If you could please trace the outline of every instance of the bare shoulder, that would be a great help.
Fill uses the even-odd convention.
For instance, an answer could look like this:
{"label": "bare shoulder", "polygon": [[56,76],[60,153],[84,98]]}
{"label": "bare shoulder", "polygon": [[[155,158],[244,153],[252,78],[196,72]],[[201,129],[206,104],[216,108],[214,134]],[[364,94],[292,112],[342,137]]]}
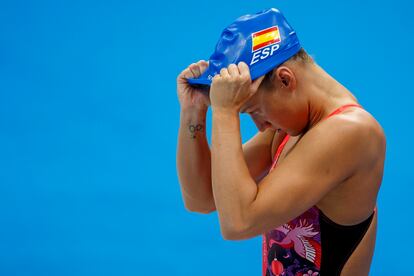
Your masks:
{"label": "bare shoulder", "polygon": [[331,136],[331,138],[336,140],[336,144],[339,146],[343,145],[353,149],[359,157],[361,157],[364,162],[377,160],[385,155],[386,139],[384,130],[378,121],[367,110],[358,108],[352,108],[344,111],[329,118],[320,124],[316,130],[321,134]]}
{"label": "bare shoulder", "polygon": [[361,137],[365,139],[364,142],[373,146],[374,147],[385,147],[386,141],[385,133],[380,123],[376,120],[374,116],[365,109],[356,108],[353,110],[349,110],[337,115],[337,119],[344,122],[344,124],[348,124],[353,127],[360,133]]}
{"label": "bare shoulder", "polygon": [[346,110],[341,113],[335,116],[333,116],[350,122],[354,122],[358,124],[362,127],[364,127],[371,131],[375,132],[379,135],[385,137],[384,132],[380,124],[370,112],[365,109],[358,108],[354,108],[352,109]]}
{"label": "bare shoulder", "polygon": [[[384,131],[379,122],[367,110],[358,108],[346,109],[341,113],[331,117],[321,124],[321,132],[332,134],[332,140],[331,146],[339,148],[341,153],[332,156],[331,163],[338,163],[343,170],[347,172],[348,176],[325,196],[318,204],[318,207],[324,211],[329,217],[338,223],[352,225],[358,223],[367,218],[376,204],[377,196],[381,185],[385,158],[386,144],[386,139]],[[351,206],[358,206],[358,208],[348,208]],[[338,153],[335,149],[330,151]]]}

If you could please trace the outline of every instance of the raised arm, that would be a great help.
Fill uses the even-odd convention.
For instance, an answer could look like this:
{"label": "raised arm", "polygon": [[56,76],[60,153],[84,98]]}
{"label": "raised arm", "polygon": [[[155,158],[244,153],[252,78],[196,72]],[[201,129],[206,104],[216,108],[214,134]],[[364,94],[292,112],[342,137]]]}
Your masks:
{"label": "raised arm", "polygon": [[[212,191],[211,172],[211,155],[206,136],[206,114],[209,103],[208,97],[206,91],[196,89],[187,85],[186,78],[199,76],[205,69],[207,65],[205,62],[201,61],[191,65],[180,74],[177,79],[177,90],[181,106],[180,119],[180,126],[178,135],[177,154],[176,158],[177,171],[184,204],[187,210],[194,212],[205,213],[213,212],[216,208]],[[243,145],[244,156],[249,168],[250,173],[257,182],[264,176],[271,164],[271,146],[275,131],[268,128],[266,131],[258,133]]]}

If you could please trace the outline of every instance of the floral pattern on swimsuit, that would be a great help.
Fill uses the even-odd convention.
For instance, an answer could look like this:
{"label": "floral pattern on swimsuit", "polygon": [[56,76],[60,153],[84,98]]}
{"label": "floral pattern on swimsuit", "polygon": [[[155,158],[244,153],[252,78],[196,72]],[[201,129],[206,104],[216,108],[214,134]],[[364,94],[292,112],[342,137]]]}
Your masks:
{"label": "floral pattern on swimsuit", "polygon": [[319,275],[321,260],[321,243],[319,221],[319,211],[316,205],[298,217],[287,223],[274,229],[269,232],[262,235],[263,239],[263,276],[280,276],[278,275],[290,276]]}

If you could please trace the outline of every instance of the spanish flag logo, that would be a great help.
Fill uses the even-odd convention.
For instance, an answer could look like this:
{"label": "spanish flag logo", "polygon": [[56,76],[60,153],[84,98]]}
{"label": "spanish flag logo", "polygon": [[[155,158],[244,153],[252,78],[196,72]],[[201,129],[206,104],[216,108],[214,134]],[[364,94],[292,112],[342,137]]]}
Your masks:
{"label": "spanish flag logo", "polygon": [[272,44],[279,43],[281,40],[278,26],[272,26],[274,27],[267,28],[252,34],[252,52],[256,51],[265,47]]}

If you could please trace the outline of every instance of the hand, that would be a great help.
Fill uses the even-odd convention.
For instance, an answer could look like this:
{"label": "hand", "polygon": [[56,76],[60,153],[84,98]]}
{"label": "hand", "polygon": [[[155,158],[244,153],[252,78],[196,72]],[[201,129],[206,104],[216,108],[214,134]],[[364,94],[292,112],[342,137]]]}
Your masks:
{"label": "hand", "polygon": [[180,73],[177,78],[177,92],[180,104],[182,109],[193,108],[201,110],[207,110],[210,104],[210,100],[208,95],[209,91],[209,87],[205,87],[199,88],[192,86],[188,83],[187,78],[197,78],[206,70],[208,66],[208,62],[201,60],[199,62],[193,63]]}
{"label": "hand", "polygon": [[210,101],[213,109],[220,109],[238,113],[245,102],[246,102],[257,92],[258,88],[264,77],[264,76],[261,77],[252,82],[248,65],[242,61],[237,64],[239,65],[231,64],[226,68],[222,68],[219,74],[213,77],[210,93]]}

